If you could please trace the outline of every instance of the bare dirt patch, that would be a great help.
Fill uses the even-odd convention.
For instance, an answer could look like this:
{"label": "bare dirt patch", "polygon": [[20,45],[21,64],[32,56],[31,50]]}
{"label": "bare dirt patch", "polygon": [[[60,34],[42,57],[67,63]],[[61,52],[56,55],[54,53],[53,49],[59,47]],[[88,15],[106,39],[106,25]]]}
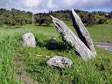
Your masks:
{"label": "bare dirt patch", "polygon": [[20,81],[24,82],[26,84],[38,84],[38,81],[33,79],[29,76],[28,76],[26,71],[25,70],[25,66],[24,62],[19,60],[15,60],[14,64],[15,62],[15,67],[16,65],[19,69],[17,73],[16,72],[16,76],[20,78]]}

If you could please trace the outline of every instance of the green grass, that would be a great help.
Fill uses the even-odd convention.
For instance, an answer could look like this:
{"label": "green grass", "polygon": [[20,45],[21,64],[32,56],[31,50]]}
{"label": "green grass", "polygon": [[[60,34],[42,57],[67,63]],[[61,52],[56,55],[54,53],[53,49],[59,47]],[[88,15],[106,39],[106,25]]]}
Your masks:
{"label": "green grass", "polygon": [[17,41],[18,41],[18,37],[17,39],[15,34],[15,36],[9,35],[10,34],[6,31],[2,30],[0,32],[1,39],[0,37],[0,84],[17,84],[15,83],[22,84],[20,83],[18,78],[14,77],[16,70],[17,70],[16,67],[12,66],[13,60],[16,56],[16,50],[18,46]]}
{"label": "green grass", "polygon": [[91,36],[95,42],[111,42],[112,44],[112,25],[110,24],[104,24],[102,25],[96,25],[88,27],[88,29],[90,33]]}
{"label": "green grass", "polygon": [[[97,52],[98,54],[95,59],[85,62],[80,58],[82,57],[77,56],[73,50],[71,48],[70,50],[63,46],[61,38],[59,38],[59,35],[54,26],[55,25],[47,26],[46,26],[26,25],[21,28],[10,27],[8,26],[4,26],[1,28],[0,29],[0,84],[25,84],[15,75],[17,71],[18,73],[19,68],[14,65],[14,60],[18,60],[23,61],[26,66],[24,68],[28,75],[35,79],[39,81],[39,84],[111,84],[112,82],[112,54],[109,52],[102,49],[96,47]],[[102,42],[112,42],[112,25],[102,24],[104,25],[96,25],[87,27],[93,40],[95,41]],[[65,69],[58,69],[50,67],[46,65],[46,61],[50,58],[45,58],[33,56],[34,54],[47,55],[51,56],[52,57],[58,55],[66,57],[71,59],[73,63],[72,67],[68,69],[64,70]],[[35,36],[38,42],[38,46],[35,48],[27,48],[22,46],[21,39],[22,35],[28,32],[32,32]],[[53,37],[57,38],[57,42],[51,43],[50,44],[46,41]],[[76,33],[71,23],[66,21],[67,25],[69,23],[69,25],[68,26]],[[103,39],[101,38],[104,37]]]}

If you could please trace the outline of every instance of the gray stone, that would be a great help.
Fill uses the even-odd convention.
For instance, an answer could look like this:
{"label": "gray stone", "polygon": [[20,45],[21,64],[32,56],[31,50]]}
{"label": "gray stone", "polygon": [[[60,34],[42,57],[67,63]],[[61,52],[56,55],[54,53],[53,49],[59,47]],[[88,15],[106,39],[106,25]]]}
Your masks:
{"label": "gray stone", "polygon": [[27,33],[22,36],[23,46],[30,47],[36,47],[36,41],[34,35],[31,33]]}
{"label": "gray stone", "polygon": [[62,68],[66,68],[71,67],[72,63],[73,62],[69,59],[65,57],[59,56],[54,56],[54,57],[48,60],[47,63],[50,67],[51,66]]}
{"label": "gray stone", "polygon": [[72,46],[73,46],[75,51],[85,60],[91,59],[95,57],[95,56],[87,46],[75,35],[69,27],[65,25],[65,23],[58,19],[52,16],[49,16],[52,18],[54,25],[55,23],[56,28],[59,33],[63,33],[64,37],[67,42],[71,42]]}
{"label": "gray stone", "polygon": [[48,40],[49,41],[56,41],[56,38],[50,38],[52,39]]}
{"label": "gray stone", "polygon": [[96,56],[96,51],[94,47],[94,44],[87,29],[86,28],[80,18],[75,12],[72,8],[72,15],[73,17],[72,18],[74,27],[77,32],[78,35],[81,40]]}

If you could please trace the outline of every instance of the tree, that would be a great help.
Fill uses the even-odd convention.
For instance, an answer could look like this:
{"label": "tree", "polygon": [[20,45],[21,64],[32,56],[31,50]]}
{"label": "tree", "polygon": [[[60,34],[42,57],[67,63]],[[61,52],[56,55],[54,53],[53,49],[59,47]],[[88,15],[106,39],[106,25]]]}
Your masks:
{"label": "tree", "polygon": [[99,16],[106,16],[106,13],[101,11],[98,11]]}
{"label": "tree", "polygon": [[4,12],[8,11],[6,9],[2,8],[0,10],[0,14],[1,16]]}
{"label": "tree", "polygon": [[50,18],[51,17],[46,16],[45,18],[44,16],[44,23],[49,26],[52,22]]}
{"label": "tree", "polygon": [[38,23],[40,25],[44,24],[48,26],[52,23],[51,18],[49,16],[45,15],[39,15],[41,16],[36,16],[35,20],[36,18],[36,23]]}
{"label": "tree", "polygon": [[45,24],[44,23],[44,19],[41,19],[38,21],[39,25]]}
{"label": "tree", "polygon": [[94,15],[93,14],[89,14],[86,21],[87,26],[96,24],[97,22],[97,21]]}
{"label": "tree", "polygon": [[112,19],[112,13],[111,11],[108,15],[109,20],[111,17]]}

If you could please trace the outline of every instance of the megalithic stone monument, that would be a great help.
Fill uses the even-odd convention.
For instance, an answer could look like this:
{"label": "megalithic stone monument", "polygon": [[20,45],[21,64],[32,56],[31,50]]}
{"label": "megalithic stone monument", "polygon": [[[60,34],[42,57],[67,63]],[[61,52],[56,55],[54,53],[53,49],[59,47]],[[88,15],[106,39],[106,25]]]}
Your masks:
{"label": "megalithic stone monument", "polygon": [[82,59],[86,60],[94,58],[95,56],[87,46],[76,36],[68,26],[66,26],[66,24],[60,20],[52,16],[49,16],[52,18],[54,25],[55,23],[56,28],[59,33],[63,33],[64,35],[64,37],[67,42],[71,42],[72,46],[73,46],[75,51],[82,57]]}
{"label": "megalithic stone monument", "polygon": [[96,55],[96,51],[94,47],[94,44],[87,29],[86,28],[80,18],[75,12],[72,8],[72,18],[74,27],[78,35],[81,40],[82,41],[83,41],[86,46]]}

